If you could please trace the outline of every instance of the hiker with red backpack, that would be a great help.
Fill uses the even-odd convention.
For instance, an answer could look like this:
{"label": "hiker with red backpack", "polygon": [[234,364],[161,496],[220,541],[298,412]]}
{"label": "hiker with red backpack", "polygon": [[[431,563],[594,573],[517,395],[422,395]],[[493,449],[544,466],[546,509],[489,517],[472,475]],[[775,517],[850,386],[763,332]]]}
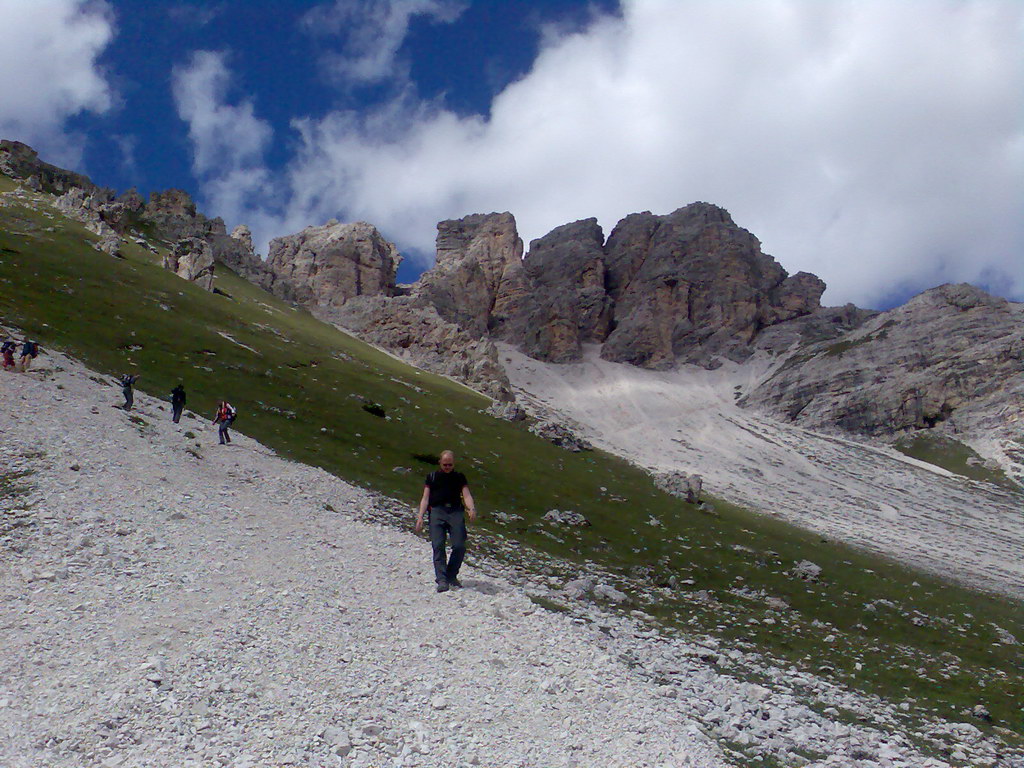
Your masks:
{"label": "hiker with red backpack", "polygon": [[11,340],[6,340],[0,347],[0,354],[2,354],[2,366],[4,370],[16,370],[16,365],[14,355],[17,346],[15,342]]}
{"label": "hiker with red backpack", "polygon": [[235,420],[237,413],[236,409],[227,401],[221,401],[218,407],[213,423],[219,425],[219,441],[221,445],[231,443],[229,429]]}

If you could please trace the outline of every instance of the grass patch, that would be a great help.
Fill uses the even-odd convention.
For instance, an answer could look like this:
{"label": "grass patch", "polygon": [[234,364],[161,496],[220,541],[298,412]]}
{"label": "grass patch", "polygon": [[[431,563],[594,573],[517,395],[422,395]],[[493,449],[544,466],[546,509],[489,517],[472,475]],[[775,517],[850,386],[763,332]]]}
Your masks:
{"label": "grass patch", "polygon": [[1019,486],[1015,483],[1000,470],[987,466],[983,458],[967,445],[946,436],[919,432],[901,438],[893,445],[897,450],[910,457],[926,462],[971,479],[983,482],[991,482],[1013,490],[1019,490]]}
{"label": "grass patch", "polygon": [[[223,295],[205,291],[160,268],[161,257],[128,241],[121,261],[92,249],[93,236],[78,224],[12,204],[0,212],[0,319],[39,339],[44,349],[62,349],[108,377],[133,369],[144,374],[138,389],[166,399],[173,385],[184,383],[192,409],[212,415],[218,400],[229,399],[239,410],[244,432],[284,457],[322,468],[357,484],[415,504],[422,491],[422,477],[393,472],[410,461],[433,467],[442,448],[454,449],[482,512],[473,540],[475,549],[538,572],[572,576],[592,565],[613,575],[632,602],[669,629],[717,635],[736,647],[756,649],[784,663],[816,672],[860,690],[893,700],[916,699],[920,713],[962,720],[964,708],[984,703],[999,725],[1024,733],[1020,647],[999,644],[993,623],[1024,639],[1024,610],[1019,603],[964,589],[716,499],[713,517],[657,489],[643,471],[599,450],[572,454],[529,433],[525,426],[485,415],[489,400],[445,378],[418,371],[282,302],[218,265],[217,283]],[[540,522],[552,508],[580,512],[592,525],[565,530]],[[786,575],[794,563],[806,558],[825,567],[822,580],[813,585]],[[787,610],[768,609],[768,596],[786,601]],[[362,408],[368,402],[380,406],[387,419]],[[58,224],[52,233],[25,224]],[[98,401],[110,383],[97,381]],[[0,178],[0,193],[13,185]]]}
{"label": "grass patch", "polygon": [[33,474],[31,470],[0,472],[0,510],[6,510],[16,508],[24,508],[20,503],[29,492],[30,486],[24,481]]}

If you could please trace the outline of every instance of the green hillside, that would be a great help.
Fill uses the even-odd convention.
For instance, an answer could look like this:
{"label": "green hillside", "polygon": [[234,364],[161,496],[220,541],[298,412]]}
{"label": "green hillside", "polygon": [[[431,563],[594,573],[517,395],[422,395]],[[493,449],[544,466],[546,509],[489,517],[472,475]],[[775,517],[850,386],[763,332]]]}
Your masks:
{"label": "green hillside", "polygon": [[[518,565],[573,577],[587,561],[609,572],[633,600],[626,609],[644,611],[667,628],[710,634],[893,701],[914,700],[909,719],[935,714],[963,721],[963,710],[980,703],[990,710],[995,726],[1024,734],[1021,646],[1000,644],[995,624],[1024,641],[1024,610],[1018,603],[962,589],[717,500],[713,516],[657,490],[643,472],[601,451],[573,454],[531,435],[525,427],[482,414],[490,401],[456,383],[416,370],[280,301],[219,266],[215,293],[206,292],[160,268],[160,255],[130,243],[122,260],[90,248],[93,234],[45,208],[42,195],[27,205],[8,196],[0,210],[0,321],[38,338],[44,350],[64,350],[103,374],[142,373],[138,388],[164,399],[176,383],[185,383],[189,408],[211,418],[217,400],[228,397],[239,409],[238,429],[292,459],[321,467],[347,480],[408,502],[411,519],[431,457],[450,446],[469,475],[482,516],[473,546]],[[552,507],[584,514],[593,526],[567,532],[540,521]],[[785,575],[795,562],[807,559],[825,567],[822,582],[808,583]],[[96,403],[119,403],[119,389],[97,382]],[[791,610],[768,610],[764,597],[785,599]],[[495,510],[522,518],[504,525],[493,517]],[[0,177],[0,194],[15,189],[11,180]]]}

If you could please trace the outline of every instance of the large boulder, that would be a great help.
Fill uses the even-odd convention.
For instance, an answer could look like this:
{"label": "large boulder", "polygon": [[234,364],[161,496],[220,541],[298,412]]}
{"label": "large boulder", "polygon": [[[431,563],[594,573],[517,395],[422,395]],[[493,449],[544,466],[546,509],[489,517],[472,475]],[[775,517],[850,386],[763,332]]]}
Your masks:
{"label": "large boulder", "polygon": [[163,259],[163,267],[173,272],[184,279],[194,282],[205,290],[213,291],[214,273],[214,259],[211,246],[206,240],[199,238],[184,238],[176,243],[165,255]]}
{"label": "large boulder", "polygon": [[343,224],[333,221],[318,227],[309,227],[296,234],[273,239],[270,244],[267,267],[274,277],[270,289],[285,299],[298,302],[312,308],[337,308],[356,296],[389,296],[395,293],[395,277],[401,258],[395,246],[384,238],[376,228],[365,222]]}

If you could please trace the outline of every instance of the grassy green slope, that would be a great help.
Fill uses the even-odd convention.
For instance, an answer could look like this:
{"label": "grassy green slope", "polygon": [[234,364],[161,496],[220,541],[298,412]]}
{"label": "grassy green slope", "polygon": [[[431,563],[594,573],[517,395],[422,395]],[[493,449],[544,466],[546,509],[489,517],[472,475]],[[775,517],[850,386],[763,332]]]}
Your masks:
{"label": "grassy green slope", "polygon": [[[351,481],[416,504],[428,465],[416,457],[452,447],[470,478],[481,510],[519,514],[522,519],[505,527],[487,516],[481,522],[475,546],[530,564],[532,552],[553,556],[568,565],[589,561],[618,575],[638,606],[667,625],[716,634],[807,669],[826,668],[826,674],[849,685],[893,699],[916,698],[916,715],[932,712],[960,719],[963,708],[983,702],[1000,725],[1024,733],[1018,702],[1024,700],[1020,647],[999,644],[993,622],[1024,639],[1024,611],[1019,604],[957,587],[728,504],[716,503],[720,516],[710,516],[657,490],[642,471],[599,451],[571,454],[533,436],[524,427],[482,415],[487,399],[451,381],[416,370],[284,304],[226,270],[219,270],[216,285],[226,295],[210,294],[160,268],[158,255],[129,243],[125,259],[114,259],[87,246],[93,236],[76,223],[13,203],[0,208],[0,319],[38,338],[44,347],[63,349],[103,373],[142,372],[139,388],[163,398],[179,380],[187,387],[189,408],[211,416],[217,400],[226,396],[240,409],[238,428],[290,458],[324,468]],[[565,532],[540,522],[550,508],[575,509],[592,521],[592,527]],[[826,578],[816,585],[792,579],[783,573],[802,558],[824,565]],[[781,597],[792,607],[767,622],[764,602],[749,595]],[[119,403],[119,389],[97,385],[96,402]],[[387,419],[363,409],[369,401],[383,406]],[[696,590],[707,590],[716,602],[694,599]],[[0,177],[0,193],[14,186]]]}
{"label": "grassy green slope", "polygon": [[979,454],[968,446],[949,437],[918,433],[910,436],[903,437],[894,444],[895,448],[906,455],[932,464],[980,482],[992,482],[1012,490],[1020,490],[1018,486],[999,469],[988,466]]}

